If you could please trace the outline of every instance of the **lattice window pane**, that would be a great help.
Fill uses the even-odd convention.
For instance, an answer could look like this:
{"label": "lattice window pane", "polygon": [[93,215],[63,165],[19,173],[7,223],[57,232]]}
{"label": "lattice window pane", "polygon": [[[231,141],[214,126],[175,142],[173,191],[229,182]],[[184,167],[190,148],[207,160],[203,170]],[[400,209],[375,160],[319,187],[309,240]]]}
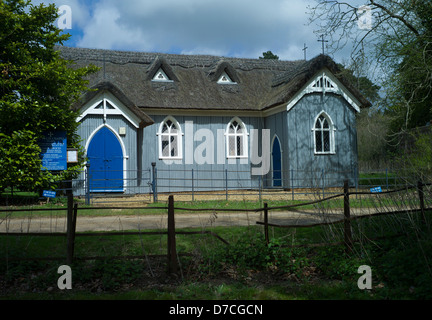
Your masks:
{"label": "lattice window pane", "polygon": [[167,135],[162,135],[161,138],[162,156],[164,157],[168,157],[169,155],[169,136]]}
{"label": "lattice window pane", "polygon": [[240,156],[244,155],[243,154],[243,145],[242,140],[243,140],[241,136],[237,136],[236,138],[237,142],[237,154],[235,155]]}
{"label": "lattice window pane", "polygon": [[323,151],[322,144],[322,132],[320,131],[315,131],[315,140],[316,152],[321,152]]}
{"label": "lattice window pane", "polygon": [[228,137],[229,151],[229,156],[236,156],[236,149],[235,136],[231,135]]}
{"label": "lattice window pane", "polygon": [[328,131],[323,131],[323,144],[324,150],[322,151],[326,152],[330,152],[330,132]]}
{"label": "lattice window pane", "polygon": [[178,155],[178,137],[177,135],[173,135],[170,137],[171,147],[170,153],[171,157],[177,157]]}
{"label": "lattice window pane", "polygon": [[328,129],[329,128],[329,124],[327,120],[328,119],[324,119],[323,126],[323,128]]}

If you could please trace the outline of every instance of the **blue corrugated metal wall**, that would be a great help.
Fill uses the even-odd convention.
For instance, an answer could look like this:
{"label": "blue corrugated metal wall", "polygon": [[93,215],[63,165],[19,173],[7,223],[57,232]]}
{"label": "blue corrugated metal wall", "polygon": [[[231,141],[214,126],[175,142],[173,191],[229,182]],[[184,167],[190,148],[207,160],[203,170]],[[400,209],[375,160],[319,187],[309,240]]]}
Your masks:
{"label": "blue corrugated metal wall", "polygon": [[[126,128],[126,135],[115,134],[124,149],[124,179],[125,193],[147,193],[151,190],[148,184],[151,180],[152,162],[156,163],[158,182],[158,192],[191,191],[193,169],[194,191],[206,191],[237,188],[245,189],[272,186],[272,171],[263,177],[251,175],[250,146],[251,129],[260,129],[259,156],[262,152],[261,148],[262,128],[270,129],[270,144],[276,134],[280,143],[282,154],[281,165],[282,169],[281,186],[285,188],[298,187],[317,187],[317,181],[322,181],[323,173],[327,181],[337,181],[339,187],[341,180],[348,178],[353,182],[357,172],[357,146],[355,112],[342,97],[331,94],[324,95],[316,93],[306,95],[288,112],[284,111],[264,118],[247,116],[240,117],[246,126],[249,136],[248,151],[250,159],[227,159],[224,133],[233,116],[187,115],[170,114],[179,122],[182,131],[183,159],[169,164],[159,158],[158,133],[160,123],[168,116],[148,113],[156,123],[143,129],[137,129],[121,115],[107,115],[105,124],[102,115],[87,115],[81,122],[77,133],[82,137],[84,147],[88,146],[96,131],[105,125],[118,134],[120,126]],[[335,154],[327,155],[314,155],[313,130],[314,120],[321,111],[325,111],[333,120],[336,128],[335,137]],[[194,158],[192,164],[186,163],[186,157],[192,157],[186,154],[185,145],[190,142],[195,152],[203,140],[195,141],[194,136],[199,129],[209,130],[214,138],[214,150],[213,163],[198,164]],[[82,182],[78,184],[77,194],[84,194],[86,186]],[[193,134],[186,133],[186,122],[193,123]],[[221,144],[222,155],[218,153],[218,139]],[[218,137],[218,130],[223,131]],[[229,177],[225,176],[228,169]],[[79,178],[84,179],[84,174]]]}
{"label": "blue corrugated metal wall", "polygon": [[[353,185],[357,171],[357,146],[355,112],[349,104],[342,97],[332,94],[323,95],[319,93],[313,93],[305,96],[286,114],[288,135],[288,144],[290,148],[287,159],[289,164],[289,169],[293,169],[294,175],[291,180],[295,181],[294,187],[311,186],[319,186],[315,181],[319,181],[325,179],[328,181],[336,181],[340,186],[340,180],[349,179]],[[320,155],[314,153],[314,140],[312,128],[314,127],[314,120],[322,111],[326,112],[332,119],[336,128],[334,140],[335,144],[335,153]]]}

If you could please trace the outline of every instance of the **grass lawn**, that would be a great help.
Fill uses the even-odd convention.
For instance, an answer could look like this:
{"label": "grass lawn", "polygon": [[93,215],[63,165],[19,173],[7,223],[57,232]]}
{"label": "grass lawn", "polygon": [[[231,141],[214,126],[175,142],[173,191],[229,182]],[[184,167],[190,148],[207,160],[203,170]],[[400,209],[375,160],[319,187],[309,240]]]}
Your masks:
{"label": "grass lawn", "polygon": [[[355,222],[352,227],[354,235],[363,241],[356,243],[353,254],[347,256],[343,246],[303,247],[301,245],[326,241],[340,241],[342,226],[289,229],[271,228],[271,245],[265,245],[262,228],[257,226],[241,227],[215,227],[210,230],[228,241],[229,246],[208,234],[176,235],[181,271],[176,277],[167,275],[166,235],[77,237],[75,245],[75,260],[71,266],[73,273],[73,289],[61,291],[57,287],[58,274],[56,269],[66,261],[31,260],[17,261],[12,258],[27,258],[65,255],[66,239],[62,237],[24,236],[0,236],[0,299],[85,299],[212,300],[216,299],[233,300],[238,299],[247,300],[392,299],[432,299],[432,280],[430,269],[432,258],[432,246],[431,235],[426,226],[417,225],[418,217],[394,216]],[[356,284],[360,276],[357,269],[361,265],[371,265],[373,286],[372,290],[360,290]],[[142,255],[142,259],[112,259],[118,255]],[[79,260],[85,256],[98,256],[106,259]],[[365,240],[378,235],[392,237],[369,241]],[[432,219],[432,213],[427,212],[428,219]]]}
{"label": "grass lawn", "polygon": [[[432,299],[432,235],[430,231],[432,214],[429,210],[427,214],[429,224],[424,224],[418,215],[396,215],[357,220],[351,225],[356,242],[354,253],[346,255],[343,245],[310,247],[304,246],[314,243],[331,243],[343,240],[343,225],[337,225],[292,229],[270,228],[270,245],[264,242],[263,228],[259,226],[239,227],[212,227],[208,229],[228,241],[229,246],[209,234],[176,235],[181,271],[176,277],[167,275],[167,242],[166,235],[77,236],[75,244],[75,260],[71,267],[73,271],[73,289],[62,291],[57,288],[58,273],[56,268],[65,263],[66,237],[20,236],[0,235],[0,299],[116,299],[211,300],[215,299],[270,300],[337,299]],[[191,208],[200,210],[239,209],[253,210],[264,206],[258,201],[196,201],[175,203],[176,214],[188,213],[185,209]],[[48,203],[19,207],[23,212],[0,211],[0,222],[9,215],[25,217],[38,215],[47,217],[64,216],[66,212],[66,199],[58,198]],[[153,209],[92,209],[79,200],[79,216],[150,214],[166,214],[166,203],[147,204]],[[373,289],[361,291],[356,284],[360,276],[357,268],[362,265],[369,265],[372,269]],[[318,204],[310,204],[291,210],[307,210],[343,208],[343,197]],[[353,196],[349,199],[351,207],[374,207],[380,204],[376,199],[357,198]],[[274,207],[305,203],[291,200],[287,201],[266,201],[269,207]],[[116,256],[133,256],[140,255],[141,259],[115,259]],[[36,260],[42,257],[58,257],[60,260]],[[98,257],[90,260],[81,260],[82,257]],[[30,194],[22,194],[23,198],[35,196]],[[189,229],[177,231],[202,231]]]}

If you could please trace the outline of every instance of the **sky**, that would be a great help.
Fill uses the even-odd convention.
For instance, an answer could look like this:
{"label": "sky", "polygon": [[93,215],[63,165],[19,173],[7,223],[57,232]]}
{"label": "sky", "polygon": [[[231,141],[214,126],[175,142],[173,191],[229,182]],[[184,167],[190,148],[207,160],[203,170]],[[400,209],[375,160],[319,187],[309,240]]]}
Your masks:
{"label": "sky", "polygon": [[[303,47],[307,46],[306,55],[309,60],[322,52],[322,43],[318,42],[319,36],[314,32],[315,26],[309,24],[308,5],[313,5],[315,0],[138,0],[33,0],[32,4],[45,3],[55,3],[57,7],[65,5],[71,9],[69,17],[65,10],[60,18],[63,23],[70,17],[71,25],[63,30],[73,36],[64,45],[74,47],[94,48],[118,50],[183,54],[198,54],[248,58],[257,58],[267,51],[271,51],[283,60],[295,60],[304,58]],[[349,52],[343,50],[331,56],[338,62],[342,62]]]}

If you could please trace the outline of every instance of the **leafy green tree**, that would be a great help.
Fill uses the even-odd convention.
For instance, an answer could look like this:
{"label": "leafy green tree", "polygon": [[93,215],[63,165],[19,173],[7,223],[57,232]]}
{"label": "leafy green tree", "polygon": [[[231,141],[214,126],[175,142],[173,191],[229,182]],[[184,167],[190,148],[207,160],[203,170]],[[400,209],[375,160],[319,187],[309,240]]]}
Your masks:
{"label": "leafy green tree", "polygon": [[361,92],[363,96],[367,99],[373,104],[377,102],[380,98],[379,94],[380,86],[376,84],[367,77],[363,75],[357,76],[352,68],[344,66],[343,64],[337,64],[340,70],[342,75]]}
{"label": "leafy green tree", "polygon": [[39,156],[40,150],[33,132],[26,130],[14,131],[11,135],[7,135],[0,133],[0,185],[2,188],[9,187],[13,196],[13,191],[17,189],[24,190],[29,190],[29,185],[33,187],[31,189],[36,189],[48,187],[50,183],[54,182],[54,176],[49,172],[45,172],[41,175],[41,160]]}
{"label": "leafy green tree", "polygon": [[[76,132],[77,124],[75,120],[77,115],[70,107],[86,89],[86,82],[83,77],[94,71],[96,67],[70,68],[72,62],[61,59],[56,46],[63,44],[70,36],[55,26],[55,22],[59,15],[56,6],[32,5],[30,1],[16,0],[1,0],[0,5],[0,131],[1,136],[0,171],[0,191],[15,184],[30,190],[39,188],[43,181],[48,181],[53,178],[51,174],[41,169],[36,156],[40,149],[37,142],[47,130],[62,130],[67,132],[68,147],[79,148],[79,138]],[[71,168],[54,178],[60,179],[72,177],[71,173],[80,167],[80,162],[76,167]]]}
{"label": "leafy green tree", "polygon": [[[393,134],[399,134],[416,127],[424,126],[432,117],[432,0],[383,0],[379,1],[371,0],[365,1],[363,9],[354,4],[346,1],[328,0],[317,0],[317,4],[310,8],[311,16],[311,22],[320,22],[318,33],[328,35],[333,52],[342,48],[349,43],[353,43],[351,57],[354,61],[364,59],[377,70],[382,81],[386,94],[381,105],[387,109],[387,114],[392,117],[391,129]],[[366,29],[360,28],[361,22],[366,19],[370,22]]]}
{"label": "leafy green tree", "polygon": [[263,52],[263,56],[261,57],[258,58],[260,59],[273,59],[278,60],[279,58],[278,56],[274,54],[270,51],[266,51],[268,52]]}

